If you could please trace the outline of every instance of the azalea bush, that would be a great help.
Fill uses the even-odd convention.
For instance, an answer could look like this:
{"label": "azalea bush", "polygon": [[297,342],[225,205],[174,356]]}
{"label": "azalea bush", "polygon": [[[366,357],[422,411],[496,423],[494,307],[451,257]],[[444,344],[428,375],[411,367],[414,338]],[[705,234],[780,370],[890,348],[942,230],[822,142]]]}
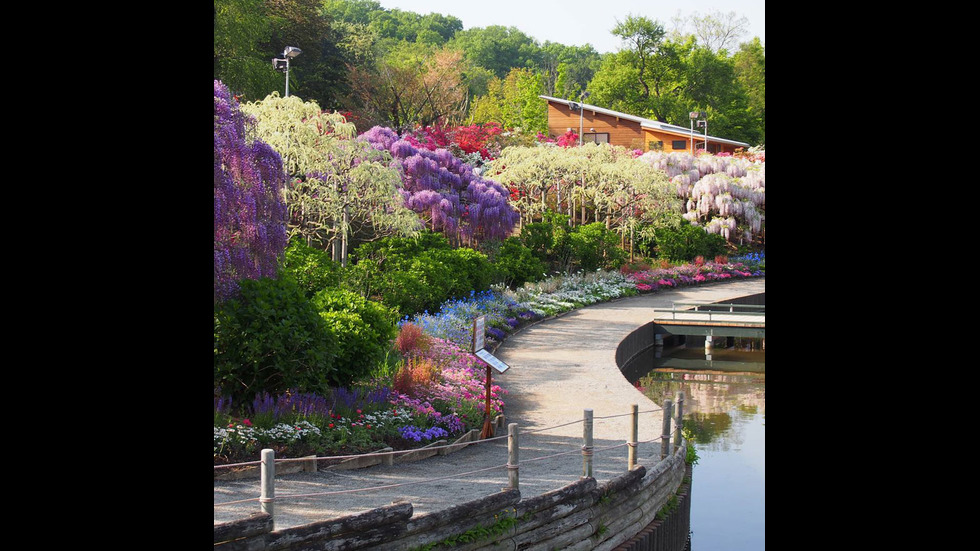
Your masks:
{"label": "azalea bush", "polygon": [[637,290],[641,292],[647,292],[656,291],[662,288],[674,288],[701,284],[701,283],[751,277],[764,276],[764,253],[762,253],[763,262],[761,270],[758,265],[750,266],[734,258],[734,262],[720,257],[713,262],[709,262],[700,257],[696,258],[694,263],[677,266],[643,270],[627,273],[626,277],[634,282]]}

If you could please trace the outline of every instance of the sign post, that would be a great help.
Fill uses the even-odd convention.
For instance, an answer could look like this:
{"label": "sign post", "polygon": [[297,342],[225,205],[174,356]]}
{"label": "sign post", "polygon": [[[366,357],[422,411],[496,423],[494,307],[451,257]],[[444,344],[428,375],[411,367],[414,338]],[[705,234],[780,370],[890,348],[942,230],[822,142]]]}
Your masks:
{"label": "sign post", "polygon": [[481,439],[486,439],[492,437],[494,433],[491,418],[492,413],[491,404],[492,368],[501,373],[505,372],[509,367],[508,365],[492,355],[485,348],[485,316],[479,316],[473,320],[473,354],[483,361],[487,364],[486,373],[486,391],[485,418],[483,428],[481,434]]}

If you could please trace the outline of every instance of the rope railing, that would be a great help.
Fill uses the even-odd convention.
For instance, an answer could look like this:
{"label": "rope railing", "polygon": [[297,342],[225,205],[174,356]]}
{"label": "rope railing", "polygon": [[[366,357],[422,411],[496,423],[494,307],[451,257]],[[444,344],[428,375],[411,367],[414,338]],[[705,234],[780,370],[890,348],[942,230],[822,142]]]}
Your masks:
{"label": "rope railing", "polygon": [[[631,413],[619,414],[615,415],[603,416],[594,417],[595,420],[601,420],[629,416],[633,415],[632,411]],[[638,411],[637,414],[653,413],[663,411],[663,407],[659,409],[648,410],[642,411]]]}
{"label": "rope railing", "polygon": [[[272,514],[275,501],[358,493],[363,493],[461,478],[500,469],[507,469],[511,489],[519,489],[518,474],[521,463],[533,463],[571,454],[581,454],[583,461],[582,477],[591,477],[594,455],[623,447],[628,448],[628,471],[636,466],[638,445],[661,441],[660,460],[667,456],[669,450],[672,424],[675,448],[681,444],[680,425],[683,408],[683,393],[678,393],[677,418],[674,417],[674,402],[665,399],[664,408],[640,411],[634,403],[631,413],[594,417],[591,409],[585,409],[583,419],[548,427],[524,431],[528,433],[538,433],[572,425],[583,423],[583,444],[573,449],[519,461],[517,441],[518,432],[517,423],[511,423],[507,435],[472,441],[414,449],[341,456],[327,456],[312,458],[293,458],[275,459],[273,450],[263,450],[263,460],[216,466],[214,468],[262,464],[261,497],[214,503],[215,508],[259,501],[263,511]],[[428,452],[500,440],[508,438],[508,460],[506,464],[454,474],[411,481],[370,487],[298,494],[274,495],[275,462],[341,460],[404,454],[424,451]],[[593,431],[594,421],[625,417],[632,416],[632,431],[630,439],[621,443],[599,447],[593,446]],[[639,414],[664,412],[662,432],[660,436],[647,440],[639,441],[637,427]]]}
{"label": "rope railing", "polygon": [[[434,446],[404,450],[333,456],[322,456],[302,458],[285,458],[275,459],[276,463],[323,461],[340,461],[372,457],[393,456],[415,453],[423,449],[427,451],[464,447],[508,438],[508,436],[499,436],[473,441],[449,444],[441,446]],[[566,423],[537,429],[524,430],[523,433],[534,433],[548,431],[584,422],[580,419]],[[215,465],[213,469],[218,469],[261,465],[261,460],[229,464]],[[594,417],[595,420],[609,419],[633,415],[631,413]],[[650,410],[640,411],[639,414],[660,412],[663,408]]]}
{"label": "rope railing", "polygon": [[534,433],[541,432],[572,425],[584,422],[581,419],[567,423],[559,425],[537,429],[522,431],[528,433]]}
{"label": "rope railing", "polygon": [[342,490],[318,493],[304,494],[289,494],[277,497],[277,499],[302,498],[344,494],[362,492],[366,492],[420,484],[424,484],[443,480],[452,479],[488,471],[508,468],[507,464],[456,474],[422,480],[378,486],[360,489]]}
{"label": "rope railing", "polygon": [[[403,450],[380,452],[372,452],[361,454],[334,456],[323,456],[300,458],[283,458],[274,460],[277,463],[323,461],[337,460],[340,461],[363,458],[401,455],[415,453],[421,451],[433,451],[458,447],[464,447],[508,438],[506,436],[502,436],[472,441],[449,444],[440,446],[433,446]],[[244,466],[259,465],[262,461],[256,461],[231,464],[215,465],[214,469]]]}

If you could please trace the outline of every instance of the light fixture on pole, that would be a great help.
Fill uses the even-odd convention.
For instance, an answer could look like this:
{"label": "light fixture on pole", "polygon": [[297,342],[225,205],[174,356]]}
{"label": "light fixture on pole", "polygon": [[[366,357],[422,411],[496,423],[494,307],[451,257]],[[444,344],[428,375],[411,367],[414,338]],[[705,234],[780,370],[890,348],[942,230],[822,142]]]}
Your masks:
{"label": "light fixture on pole", "polygon": [[[580,127],[579,138],[580,142],[579,145],[582,146],[583,144],[583,125],[584,109],[584,105],[580,104]],[[581,94],[580,98],[584,103],[584,100],[590,96],[590,92],[586,91]]]}
{"label": "light fixture on pole", "polygon": [[706,126],[707,128],[706,113],[703,111],[691,111],[689,115],[691,122],[691,154],[694,155],[694,143],[693,130],[695,123],[696,119],[698,128],[705,127],[705,150],[707,153],[707,139]]}
{"label": "light fixture on pole", "polygon": [[287,46],[281,55],[283,57],[273,58],[272,62],[275,70],[276,70],[286,73],[286,78],[285,97],[289,97],[289,65],[290,59],[294,58],[303,52],[301,49],[291,46]]}

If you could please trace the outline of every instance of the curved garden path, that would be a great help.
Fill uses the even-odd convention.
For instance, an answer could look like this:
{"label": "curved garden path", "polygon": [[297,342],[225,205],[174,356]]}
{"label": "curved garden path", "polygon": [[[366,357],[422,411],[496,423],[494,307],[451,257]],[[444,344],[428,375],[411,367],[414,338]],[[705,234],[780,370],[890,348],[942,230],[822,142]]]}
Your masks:
{"label": "curved garden path", "polygon": [[[511,366],[504,374],[494,373],[494,381],[504,387],[506,423],[517,423],[520,430],[520,489],[523,497],[535,496],[577,481],[582,473],[582,410],[592,408],[595,417],[594,446],[596,450],[593,475],[600,483],[626,471],[629,415],[631,403],[640,406],[639,442],[652,441],[638,445],[638,463],[649,466],[659,461],[662,416],[659,407],[632,386],[619,371],[614,359],[617,346],[630,332],[652,320],[651,308],[670,308],[674,301],[718,301],[765,292],[764,277],[658,292],[589,306],[534,324],[509,337],[493,354]],[[399,500],[411,501],[416,514],[439,510],[489,495],[507,486],[507,443],[505,438],[472,445],[452,454],[391,466],[375,466],[358,470],[290,474],[276,479],[275,528],[281,529],[367,510]],[[259,497],[258,479],[214,482],[214,504]],[[215,524],[241,518],[259,510],[257,500],[213,509]],[[360,489],[391,485],[387,489],[299,498],[285,496]],[[506,435],[506,427],[496,435]]]}

